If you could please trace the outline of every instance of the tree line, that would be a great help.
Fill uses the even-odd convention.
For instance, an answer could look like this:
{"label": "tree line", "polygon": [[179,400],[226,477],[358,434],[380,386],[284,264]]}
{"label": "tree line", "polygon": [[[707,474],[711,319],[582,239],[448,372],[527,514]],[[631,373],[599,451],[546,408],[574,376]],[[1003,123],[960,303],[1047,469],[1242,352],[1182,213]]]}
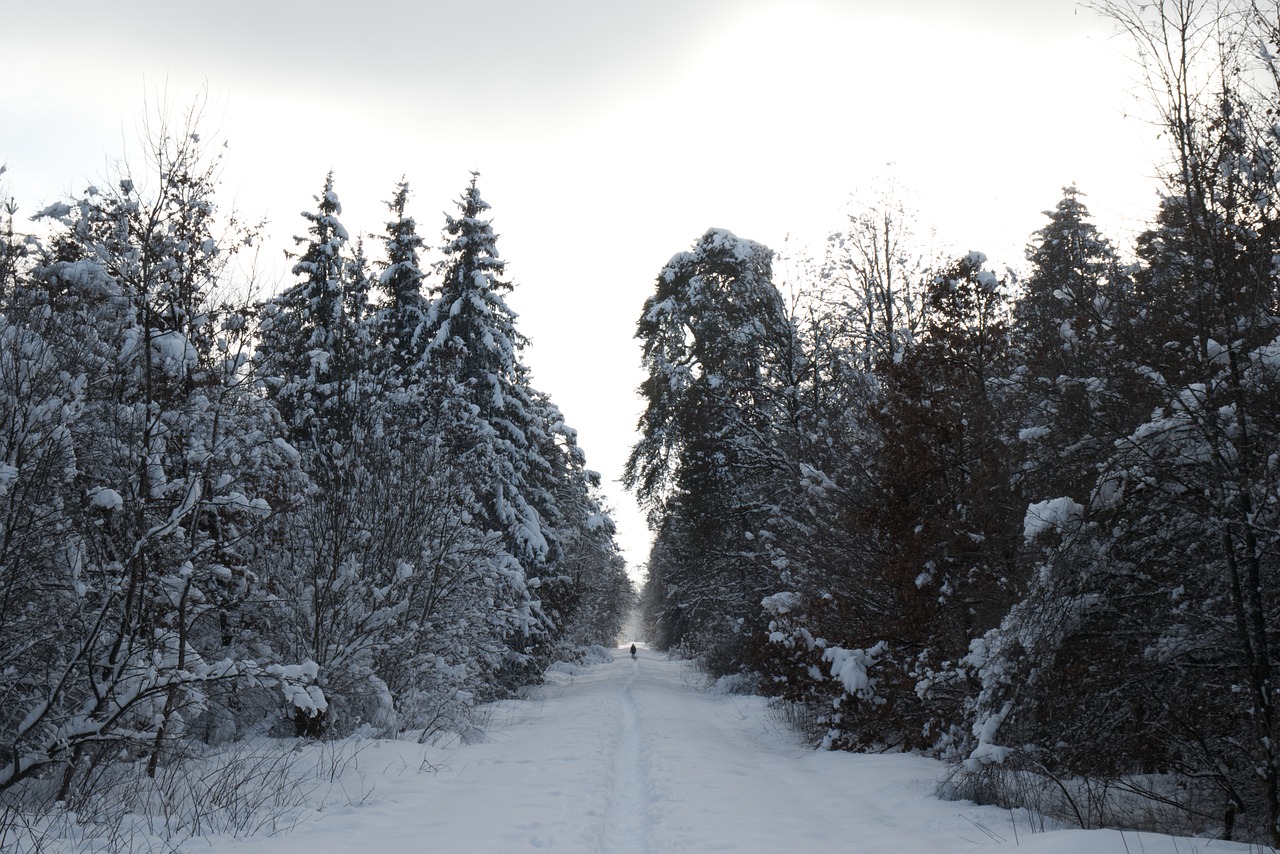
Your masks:
{"label": "tree line", "polygon": [[1082,192],[1071,185],[1030,240],[1025,276],[996,272],[979,251],[935,261],[912,235],[912,215],[891,190],[857,212],[789,289],[776,284],[769,248],[711,229],[663,268],[636,326],[646,371],[640,432],[625,473],[656,533],[641,601],[654,643],[698,657],[710,671],[772,694],[818,743],[839,749],[916,749],[954,761],[956,791],[970,797],[1041,807],[1083,824],[1140,821],[1280,844],[1280,726],[1275,708],[1280,647],[1280,106],[1280,15],[1274,5],[1159,0],[1100,7],[1136,43],[1168,149],[1158,210],[1126,258],[1091,220]]}
{"label": "tree line", "polygon": [[475,704],[538,680],[547,663],[617,639],[633,595],[598,483],[555,403],[533,385],[490,220],[474,174],[445,222],[437,263],[429,264],[404,182],[395,187],[381,236],[351,239],[331,174],[303,220],[288,285],[265,300],[246,296],[244,262],[262,233],[218,204],[219,153],[202,142],[192,119],[158,126],[146,138],[145,161],[23,223],[10,199],[0,228],[0,793],[25,782],[64,802],[111,762],[145,763],[149,773],[203,745],[222,745],[264,734],[336,737],[358,732],[424,737],[472,729]]}

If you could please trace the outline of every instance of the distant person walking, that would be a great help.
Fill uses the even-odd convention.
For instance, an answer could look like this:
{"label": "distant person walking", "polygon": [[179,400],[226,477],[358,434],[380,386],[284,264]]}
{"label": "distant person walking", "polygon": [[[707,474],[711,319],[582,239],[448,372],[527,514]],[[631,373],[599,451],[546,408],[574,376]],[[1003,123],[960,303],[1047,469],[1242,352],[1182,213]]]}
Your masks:
{"label": "distant person walking", "polygon": [[634,643],[630,647],[630,654],[632,659],[635,660],[637,656],[637,649]]}

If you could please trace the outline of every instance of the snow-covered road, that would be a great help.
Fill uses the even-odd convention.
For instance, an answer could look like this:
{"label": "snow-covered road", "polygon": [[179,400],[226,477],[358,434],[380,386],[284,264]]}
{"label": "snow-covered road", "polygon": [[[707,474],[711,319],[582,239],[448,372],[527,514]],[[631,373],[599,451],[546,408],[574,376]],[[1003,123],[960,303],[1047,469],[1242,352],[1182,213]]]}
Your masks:
{"label": "snow-covered road", "polygon": [[364,852],[368,854],[543,851],[642,854],[665,852],[964,852],[999,847],[1042,854],[1158,852],[1245,852],[1246,846],[1110,831],[1035,833],[1028,816],[931,797],[944,767],[931,760],[904,755],[868,756],[808,751],[772,719],[760,698],[708,695],[689,666],[642,648],[636,662],[620,649],[611,663],[554,670],[536,699],[496,704],[487,742],[425,748],[402,742],[371,742],[342,786],[350,793],[372,792],[361,804],[330,808],[281,837],[215,841],[214,849],[281,854]]}

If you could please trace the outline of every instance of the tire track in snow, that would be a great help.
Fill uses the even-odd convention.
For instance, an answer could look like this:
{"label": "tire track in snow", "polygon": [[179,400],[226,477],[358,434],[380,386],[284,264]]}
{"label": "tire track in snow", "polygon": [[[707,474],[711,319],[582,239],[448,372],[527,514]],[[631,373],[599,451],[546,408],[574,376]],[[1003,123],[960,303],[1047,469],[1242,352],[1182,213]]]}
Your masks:
{"label": "tire track in snow", "polygon": [[620,731],[614,762],[609,811],[606,817],[600,850],[614,854],[648,854],[650,848],[649,787],[644,758],[644,749],[639,716],[632,692],[638,673],[639,661],[634,661],[632,674],[620,692]]}

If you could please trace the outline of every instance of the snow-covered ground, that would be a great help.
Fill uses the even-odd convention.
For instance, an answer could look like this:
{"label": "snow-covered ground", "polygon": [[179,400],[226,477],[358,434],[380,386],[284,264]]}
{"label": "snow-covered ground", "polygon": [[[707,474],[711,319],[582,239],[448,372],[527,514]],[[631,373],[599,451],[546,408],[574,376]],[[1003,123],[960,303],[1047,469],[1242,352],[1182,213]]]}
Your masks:
{"label": "snow-covered ground", "polygon": [[636,854],[644,852],[963,852],[998,848],[1042,854],[1179,854],[1258,851],[1256,847],[1148,834],[1069,830],[1045,833],[1026,815],[931,796],[945,768],[932,760],[904,755],[859,755],[808,751],[772,718],[761,698],[711,695],[700,690],[700,679],[687,665],[643,648],[636,662],[620,649],[609,664],[555,668],[534,699],[495,704],[487,741],[426,747],[404,742],[367,742],[328,792],[324,809],[308,811],[290,832],[278,836],[187,841],[180,850],[275,854],[368,854],[543,851]]}

